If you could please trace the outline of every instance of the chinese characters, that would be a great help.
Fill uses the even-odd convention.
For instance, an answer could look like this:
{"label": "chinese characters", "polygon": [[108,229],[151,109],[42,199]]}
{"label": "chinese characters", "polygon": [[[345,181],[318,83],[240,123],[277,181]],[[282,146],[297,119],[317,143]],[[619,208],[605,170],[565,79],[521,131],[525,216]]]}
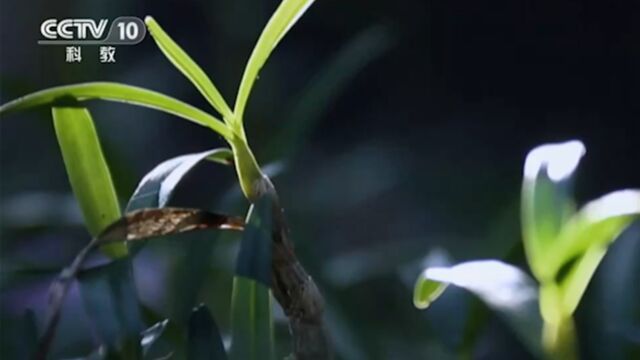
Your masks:
{"label": "chinese characters", "polygon": [[[116,56],[116,48],[112,46],[100,46],[99,51],[99,57],[100,63],[115,63],[116,61],[115,54]],[[68,63],[78,63],[82,62],[82,48],[79,46],[67,46],[65,54],[65,61]]]}

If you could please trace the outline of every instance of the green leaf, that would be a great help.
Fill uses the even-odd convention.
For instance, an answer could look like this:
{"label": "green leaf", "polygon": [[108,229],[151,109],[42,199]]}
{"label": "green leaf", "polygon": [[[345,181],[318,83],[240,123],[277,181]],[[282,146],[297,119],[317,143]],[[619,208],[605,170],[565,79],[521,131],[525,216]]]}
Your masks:
{"label": "green leaf", "polygon": [[606,246],[596,245],[586,251],[576,262],[571,268],[565,278],[561,280],[559,285],[563,294],[562,307],[564,313],[569,314],[573,314],[577,308],[582,297],[593,275],[607,251]]}
{"label": "green leaf", "polygon": [[54,87],[36,92],[19,98],[1,106],[0,113],[7,113],[44,105],[63,106],[76,101],[85,101],[97,99],[128,103],[160,110],[194,122],[200,125],[208,127],[215,131],[227,140],[231,138],[231,133],[224,123],[203,111],[181,101],[163,94],[147,89],[123,84],[108,82],[92,82],[86,83]]}
{"label": "green leaf", "polygon": [[231,358],[244,360],[272,358],[274,349],[272,309],[272,296],[268,286],[271,274],[271,253],[272,203],[266,195],[253,205],[247,218],[245,228],[255,230],[243,232],[242,243],[236,266],[236,275],[233,282],[231,318],[232,335]]}
{"label": "green leaf", "polygon": [[[54,107],[52,111],[55,130],[71,186],[76,198],[80,205],[86,225],[91,235],[95,236],[110,224],[120,217],[120,209],[110,172],[103,154],[93,121],[88,110],[80,107]],[[119,257],[126,255],[127,251],[126,246],[122,244],[112,244],[103,248],[110,256]]]}
{"label": "green leaf", "polygon": [[251,206],[246,224],[244,229],[236,264],[236,275],[258,281],[267,287],[271,287],[272,247],[272,218],[273,204],[268,196],[264,196]]}
{"label": "green leaf", "polygon": [[145,22],[149,31],[159,48],[175,67],[187,77],[214,108],[222,115],[225,120],[232,118],[233,113],[218,90],[206,74],[189,56],[181,47],[172,40],[169,36],[151,16],[146,16]]}
{"label": "green leaf", "polygon": [[223,344],[222,339],[217,326],[213,318],[208,310],[203,304],[194,309],[189,320],[188,329],[188,336],[187,359],[192,360],[218,360],[227,359]]}
{"label": "green leaf", "polygon": [[521,212],[524,244],[529,264],[535,276],[541,281],[546,281],[552,279],[554,275],[546,266],[546,258],[555,239],[565,222],[574,213],[574,205],[570,195],[570,182],[585,151],[584,145],[578,141],[570,141],[565,143],[549,144],[537,147],[529,153],[525,162],[521,201]]}
{"label": "green leaf", "polygon": [[230,352],[230,358],[236,360],[248,360],[269,359],[273,358],[274,342],[273,333],[272,300],[271,291],[259,282],[239,276],[235,276],[233,282],[231,313],[232,340]]}
{"label": "green leaf", "polygon": [[246,65],[239,88],[235,104],[234,110],[236,125],[241,128],[244,111],[250,93],[260,70],[263,66],[274,49],[288,31],[303,14],[313,2],[313,0],[283,0],[268,22],[258,40]]}
{"label": "green leaf", "polygon": [[617,239],[620,234],[640,216],[640,190],[621,190],[609,194],[588,203],[566,223],[549,253],[546,264],[550,272],[556,273],[568,262],[577,257],[577,261],[573,264],[564,278],[559,280],[563,296],[562,307],[567,314],[572,314],[577,307],[589,282],[606,252],[609,244]]}
{"label": "green leaf", "polygon": [[263,174],[257,163],[256,159],[246,141],[236,137],[230,142],[233,152],[235,166],[241,189],[245,197],[251,201],[254,201],[262,196],[265,189],[263,183],[265,179]]}
{"label": "green leaf", "polygon": [[435,300],[443,291],[447,285],[454,285],[467,290],[474,294],[499,315],[509,324],[519,338],[534,355],[542,355],[540,336],[542,329],[542,322],[538,308],[538,295],[536,285],[530,277],[516,267],[494,260],[482,260],[462,263],[451,267],[431,267],[426,269],[418,279],[414,293],[414,302],[417,307],[423,308]]}
{"label": "green leaf", "polygon": [[419,309],[425,309],[429,307],[433,301],[435,301],[444,291],[447,288],[448,284],[446,283],[431,280],[424,276],[424,274],[421,274],[418,279],[415,286],[414,291],[414,306]]}
{"label": "green leaf", "polygon": [[189,154],[176,157],[165,161],[158,165],[143,177],[130,199],[125,212],[133,211],[137,209],[155,207],[164,207],[170,199],[174,191],[185,175],[197,165],[204,160],[208,160],[227,165],[231,165],[233,160],[233,155],[230,149],[220,148],[197,153]]}
{"label": "green leaf", "polygon": [[581,255],[594,246],[607,246],[617,238],[632,222],[640,216],[640,190],[620,190],[606,195],[587,204],[567,222],[555,241],[550,247],[550,251],[546,260],[546,265],[551,272],[556,272],[565,264],[575,257]]}

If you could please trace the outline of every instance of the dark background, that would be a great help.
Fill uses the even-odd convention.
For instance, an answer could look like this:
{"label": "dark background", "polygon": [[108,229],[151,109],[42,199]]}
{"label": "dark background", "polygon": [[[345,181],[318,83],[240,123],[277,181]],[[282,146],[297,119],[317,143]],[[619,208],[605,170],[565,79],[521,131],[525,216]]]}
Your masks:
{"label": "dark background", "polygon": [[[332,330],[343,358],[453,358],[461,345],[464,322],[469,306],[486,310],[463,292],[449,289],[444,302],[423,313],[413,308],[410,294],[421,260],[435,249],[446,251],[453,262],[481,258],[501,258],[523,266],[518,208],[522,167],[527,151],[539,144],[576,138],[583,141],[588,149],[575,186],[579,203],[613,190],[640,186],[640,107],[640,3],[633,1],[443,1],[340,1],[318,0],[286,37],[262,71],[250,98],[245,121],[249,139],[260,163],[281,165],[276,180],[301,258],[328,296]],[[37,46],[40,22],[50,17],[108,18],[151,15],[207,72],[231,104],[246,61],[258,35],[278,2],[261,0],[153,1],[2,1],[0,9],[0,103],[49,86],[87,81],[108,80],[143,86],[166,93],[207,110],[208,105],[186,79],[170,65],[148,36],[140,45],[117,47],[116,64],[99,64],[97,47],[84,46],[82,64],[64,63],[64,47]],[[35,265],[57,269],[68,261],[86,239],[72,198],[47,109],[7,116],[0,122],[0,189],[3,279],[11,279],[11,269]],[[158,163],[170,157],[224,145],[218,136],[200,127],[157,111],[113,103],[89,103],[123,204],[140,178]],[[614,245],[596,275],[577,314],[583,358],[624,358],[620,349],[638,346],[638,263],[640,248],[638,232],[630,232]],[[234,181],[233,172],[214,166],[202,166],[188,177],[173,202],[179,205],[218,208]],[[502,322],[489,313],[472,352],[477,359],[513,358],[527,355]],[[0,298],[3,315],[10,317],[29,307],[44,310],[47,276],[4,282]],[[139,267],[166,275],[187,251],[180,242],[170,241],[150,248]],[[229,274],[219,269],[212,275],[221,285],[207,285],[198,298],[214,305],[218,323],[227,324]],[[172,314],[172,280],[167,276],[149,276],[140,292],[161,311]],[[65,317],[71,345],[60,345],[61,353],[74,355],[73,347],[90,348],[91,338],[83,334],[82,309],[70,305]],[[363,45],[347,56],[360,65],[329,66],[344,47]],[[221,240],[213,261],[231,262],[222,250],[234,247]],[[306,90],[325,79],[329,90],[317,97]],[[298,126],[305,130],[297,137],[286,135]],[[635,323],[635,335],[626,331]]]}

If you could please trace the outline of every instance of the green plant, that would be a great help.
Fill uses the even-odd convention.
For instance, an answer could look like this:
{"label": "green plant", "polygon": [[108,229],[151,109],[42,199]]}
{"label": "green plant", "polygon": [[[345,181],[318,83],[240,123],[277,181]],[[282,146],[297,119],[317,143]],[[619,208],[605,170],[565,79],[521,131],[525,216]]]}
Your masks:
{"label": "green plant", "polygon": [[521,209],[523,242],[529,265],[538,285],[526,274],[517,268],[496,260],[469,261],[450,267],[428,267],[418,278],[414,292],[414,305],[422,310],[438,298],[450,283],[472,292],[503,317],[534,355],[551,359],[577,359],[577,342],[573,317],[588,284],[609,246],[640,214],[640,189],[616,191],[589,202],[578,210],[569,192],[576,170],[585,151],[584,145],[577,140],[563,143],[543,145],[532,150],[528,155],[525,163],[521,199]]}
{"label": "green plant", "polygon": [[[163,212],[154,212],[143,208],[163,207],[184,174],[201,161],[206,159],[234,167],[241,190],[247,200],[253,204],[246,221],[232,296],[232,316],[233,338],[230,356],[241,359],[270,357],[273,353],[271,306],[272,292],[290,319],[294,354],[301,358],[330,356],[322,322],[322,298],[315,285],[297,260],[288,237],[288,231],[274,186],[259,166],[249,144],[244,126],[244,113],[250,94],[259,72],[279,42],[314,0],[283,0],[261,34],[246,65],[233,108],[228,105],[214,84],[197,64],[170,38],[153,18],[147,17],[145,21],[149,31],[159,48],[177,69],[191,81],[222,119],[169,96],[151,90],[118,83],[96,82],[54,87],[19,98],[0,107],[0,115],[39,106],[51,105],[57,137],[73,191],[80,204],[86,225],[93,239],[53,286],[54,299],[46,331],[42,337],[36,357],[45,358],[53,337],[61,304],[70,281],[76,277],[88,253],[98,245],[113,259],[113,267],[122,267],[119,287],[130,281],[127,241],[213,227],[239,229],[236,225],[230,227],[227,220],[210,222],[217,216],[191,209],[168,209]],[[95,99],[123,102],[160,110],[209,128],[222,137],[230,147],[172,159],[160,165],[143,179],[128,204],[126,214],[122,216],[108,168],[89,111],[83,107],[83,102]],[[114,339],[108,345],[129,356],[140,356],[140,314],[136,311],[116,325],[123,331],[110,337],[111,327],[103,325],[102,337]],[[197,309],[192,316],[197,324],[211,322]],[[159,334],[164,327],[159,324],[145,333]],[[194,338],[193,344],[203,344]],[[101,324],[111,321],[105,318]]]}

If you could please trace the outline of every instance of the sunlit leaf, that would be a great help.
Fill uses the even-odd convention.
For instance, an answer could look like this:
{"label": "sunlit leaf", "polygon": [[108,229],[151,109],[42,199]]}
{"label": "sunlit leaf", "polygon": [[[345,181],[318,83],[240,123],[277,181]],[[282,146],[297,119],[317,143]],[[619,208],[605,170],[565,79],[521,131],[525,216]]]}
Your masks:
{"label": "sunlit leaf", "polygon": [[86,83],[54,87],[36,92],[19,98],[1,106],[0,113],[7,113],[45,105],[64,107],[77,101],[85,101],[97,99],[114,101],[137,105],[163,111],[210,128],[215,131],[226,139],[231,139],[231,133],[224,123],[207,113],[181,101],[158,92],[142,88],[118,83],[106,82],[91,82]]}
{"label": "sunlit leaf", "polygon": [[268,22],[260,36],[246,65],[239,88],[234,109],[235,117],[236,121],[242,121],[246,104],[251,91],[259,72],[277,45],[288,31],[304,13],[314,0],[283,0]]}
{"label": "sunlit leaf", "polygon": [[640,190],[623,190],[611,193],[588,203],[568,221],[557,238],[547,259],[547,266],[552,272],[556,272],[573,258],[578,257],[577,261],[572,265],[568,273],[561,281],[564,296],[563,307],[568,314],[574,313],[590,280],[606,252],[608,245],[612,242],[629,226],[640,216]]}
{"label": "sunlit leaf", "polygon": [[127,212],[142,208],[157,207],[164,207],[170,199],[174,191],[185,175],[197,165],[204,160],[208,160],[227,165],[232,164],[233,158],[233,154],[229,149],[223,148],[219,148],[198,153],[183,155],[165,161],[158,165],[146,175],[141,181],[131,197],[127,206]]}
{"label": "sunlit leaf", "polygon": [[542,324],[538,307],[538,295],[536,285],[530,277],[516,267],[494,260],[484,260],[466,262],[450,267],[435,267],[427,268],[420,276],[416,284],[414,299],[417,299],[416,306],[420,308],[426,307],[439,296],[447,285],[453,285],[466,289],[475,295],[504,319],[533,354],[538,355],[542,354],[540,339]]}
{"label": "sunlit leaf", "polygon": [[578,141],[571,141],[563,143],[543,145],[534,149],[528,154],[524,168],[524,175],[522,187],[521,209],[523,237],[528,260],[534,274],[541,280],[548,280],[555,275],[546,266],[546,258],[555,239],[566,220],[573,214],[575,206],[571,198],[569,186],[573,175],[585,151],[584,145]]}
{"label": "sunlit leaf", "polygon": [[[120,209],[110,172],[102,151],[100,143],[91,115],[87,109],[80,107],[54,107],[52,111],[55,130],[71,187],[82,211],[85,223],[91,235],[95,236],[110,224],[120,217]],[[104,248],[111,256],[118,257],[126,254],[126,248],[121,244],[115,244]]]}
{"label": "sunlit leaf", "polygon": [[585,252],[572,266],[565,278],[560,281],[560,285],[563,295],[563,299],[562,308],[564,313],[569,314],[573,314],[577,307],[592,277],[601,261],[606,254],[607,248],[604,246],[596,244]]}
{"label": "sunlit leaf", "polygon": [[606,195],[587,204],[567,222],[555,241],[550,247],[549,255],[546,260],[546,266],[552,271],[557,271],[560,267],[573,258],[583,253],[588,249],[597,245],[606,246],[616,239],[621,232],[640,216],[640,190],[621,190]]}
{"label": "sunlit leaf", "polygon": [[414,306],[420,309],[425,309],[442,294],[448,285],[449,284],[443,282],[435,281],[429,279],[424,276],[420,276],[415,286],[414,295]]}
{"label": "sunlit leaf", "polygon": [[213,318],[208,310],[203,304],[194,309],[189,320],[188,329],[188,335],[187,358],[190,360],[218,360],[227,359],[219,330]]}
{"label": "sunlit leaf", "polygon": [[153,38],[160,49],[176,68],[187,77],[214,108],[222,115],[224,119],[228,119],[232,117],[232,112],[220,93],[206,74],[189,56],[179,45],[172,40],[169,36],[151,16],[146,16],[145,22]]}

